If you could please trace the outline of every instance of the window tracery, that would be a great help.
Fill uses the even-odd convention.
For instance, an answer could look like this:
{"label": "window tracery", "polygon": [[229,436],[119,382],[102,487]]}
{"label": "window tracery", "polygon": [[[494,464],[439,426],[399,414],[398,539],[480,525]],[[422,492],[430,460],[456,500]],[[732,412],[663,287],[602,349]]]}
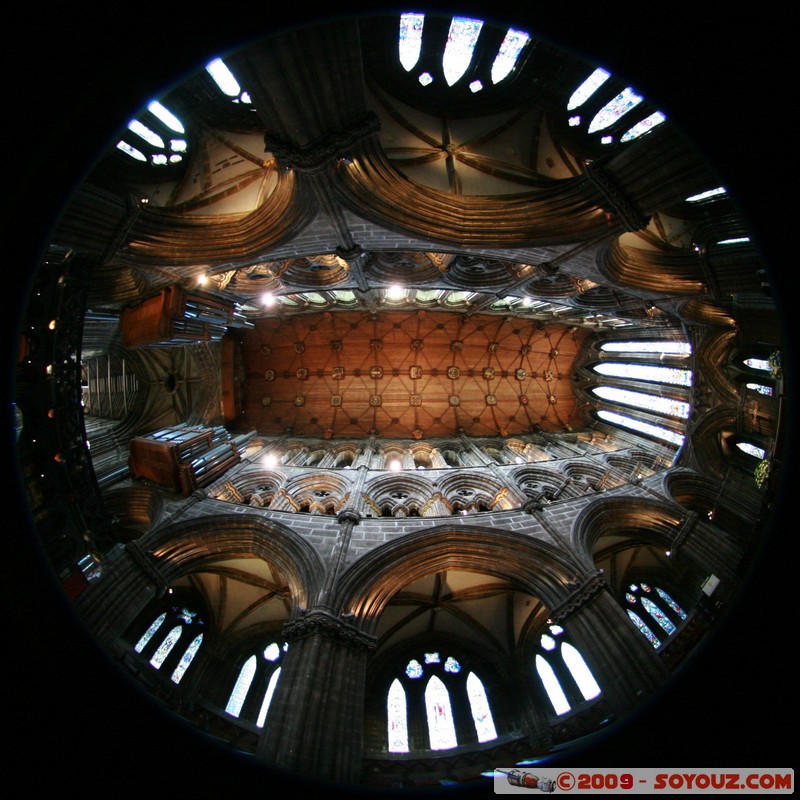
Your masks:
{"label": "window tracery", "polygon": [[464,743],[459,738],[455,707],[468,709],[474,730],[474,741],[485,743],[498,738],[487,691],[479,676],[472,670],[464,670],[460,661],[451,655],[429,650],[420,656],[408,660],[401,676],[393,678],[386,695],[387,740],[389,752],[405,753],[417,748],[409,741],[410,718],[424,719],[427,738],[423,749],[448,750]]}
{"label": "window tracery", "polygon": [[643,582],[630,584],[625,594],[626,610],[631,621],[656,650],[668,639],[676,634],[680,625],[688,619],[688,613],[662,588]]}
{"label": "window tracery", "polygon": [[241,666],[229,695],[225,710],[230,715],[253,723],[260,728],[264,726],[272,699],[280,676],[282,655],[288,650],[288,643],[279,645],[277,641],[272,641],[258,652],[250,655]]}

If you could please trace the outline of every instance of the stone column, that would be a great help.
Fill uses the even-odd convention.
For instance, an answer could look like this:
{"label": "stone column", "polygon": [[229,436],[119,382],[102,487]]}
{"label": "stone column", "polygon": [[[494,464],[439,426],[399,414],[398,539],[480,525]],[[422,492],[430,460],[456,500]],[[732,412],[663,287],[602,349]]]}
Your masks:
{"label": "stone column", "polygon": [[622,716],[640,706],[643,701],[661,687],[669,677],[669,672],[653,648],[631,623],[624,611],[613,598],[601,571],[593,569],[577,579],[566,598],[551,610],[550,620],[566,629],[570,639],[580,652],[592,671],[612,712]]}
{"label": "stone column", "polygon": [[354,784],[360,781],[363,745],[364,696],[367,664],[370,652],[376,647],[376,640],[339,617],[319,607],[286,624],[283,634],[290,647],[284,658],[281,675],[265,728],[256,751],[259,759],[282,768],[298,772],[310,779]]}

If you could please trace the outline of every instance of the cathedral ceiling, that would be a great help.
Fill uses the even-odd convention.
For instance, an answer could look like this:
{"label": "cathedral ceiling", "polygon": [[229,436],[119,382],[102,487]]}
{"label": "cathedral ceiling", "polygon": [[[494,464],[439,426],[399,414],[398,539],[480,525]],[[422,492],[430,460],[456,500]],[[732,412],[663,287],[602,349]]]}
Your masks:
{"label": "cathedral ceiling", "polygon": [[413,439],[465,434],[473,436],[514,435],[539,427],[553,432],[576,424],[575,401],[570,380],[573,361],[587,332],[576,328],[498,316],[477,316],[466,319],[453,313],[415,310],[380,313],[346,312],[255,320],[255,328],[245,332],[243,344],[244,381],[243,402],[245,424],[265,434],[279,434],[290,429],[294,435],[359,438],[367,435]]}

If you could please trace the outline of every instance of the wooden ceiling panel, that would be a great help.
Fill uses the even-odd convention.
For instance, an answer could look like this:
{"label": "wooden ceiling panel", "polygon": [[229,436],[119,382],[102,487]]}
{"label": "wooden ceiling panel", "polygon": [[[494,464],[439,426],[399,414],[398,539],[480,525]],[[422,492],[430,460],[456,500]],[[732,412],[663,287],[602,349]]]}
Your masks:
{"label": "wooden ceiling panel", "polygon": [[449,436],[463,432],[469,435],[511,435],[525,432],[538,425],[545,430],[558,430],[577,422],[570,377],[574,360],[587,333],[583,330],[515,318],[477,315],[469,318],[447,312],[385,310],[378,314],[359,311],[260,319],[244,334],[243,351],[246,378],[243,390],[244,422],[262,434],[279,434],[289,428],[296,435],[346,437],[374,435],[386,438],[415,438]]}

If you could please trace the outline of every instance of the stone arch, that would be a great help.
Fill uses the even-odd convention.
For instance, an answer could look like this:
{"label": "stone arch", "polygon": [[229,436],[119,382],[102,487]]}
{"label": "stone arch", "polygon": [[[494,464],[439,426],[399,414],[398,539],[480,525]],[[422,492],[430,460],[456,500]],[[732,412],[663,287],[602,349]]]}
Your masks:
{"label": "stone arch", "polygon": [[437,487],[453,513],[498,510],[513,507],[509,499],[505,497],[508,490],[493,478],[481,473],[466,471],[443,476],[437,483]]}
{"label": "stone arch", "polygon": [[570,556],[552,545],[511,532],[474,526],[438,526],[432,530],[416,532],[376,548],[348,568],[343,574],[338,584],[335,605],[351,613],[365,632],[372,633],[383,610],[398,589],[432,573],[445,569],[479,573],[506,579],[518,590],[538,598],[549,607],[556,607],[565,595],[565,587],[575,578],[577,566]]}
{"label": "stone arch", "polygon": [[514,478],[517,484],[527,497],[534,499],[542,497],[551,500],[555,499],[565,485],[565,477],[559,470],[543,467],[526,466],[514,472]]}
{"label": "stone arch", "polygon": [[151,487],[139,486],[134,486],[129,488],[113,490],[107,493],[104,497],[105,504],[113,519],[116,520],[115,531],[116,538],[120,541],[126,542],[138,538],[159,524],[164,511],[164,502],[162,496]]}
{"label": "stone arch", "polygon": [[364,492],[367,503],[382,516],[397,516],[404,517],[417,515],[422,517],[431,503],[433,491],[430,482],[414,473],[406,472],[377,478],[366,486]]}
{"label": "stone arch", "polygon": [[222,491],[227,490],[230,496],[218,498],[227,499],[259,507],[268,507],[283,484],[286,478],[281,472],[274,470],[258,469],[251,471],[245,472],[235,476],[230,480],[226,481]]}
{"label": "stone arch", "polygon": [[324,567],[319,556],[310,544],[289,528],[273,521],[250,515],[216,515],[212,518],[183,521],[156,531],[143,544],[150,553],[166,585],[221,558],[260,558],[274,565],[287,582],[292,617],[302,608],[307,608],[323,583]]}
{"label": "stone arch", "polygon": [[299,510],[311,513],[332,515],[339,511],[349,496],[349,486],[346,480],[333,473],[328,472],[315,472],[310,475],[303,475],[293,478],[285,484],[285,491]]}

